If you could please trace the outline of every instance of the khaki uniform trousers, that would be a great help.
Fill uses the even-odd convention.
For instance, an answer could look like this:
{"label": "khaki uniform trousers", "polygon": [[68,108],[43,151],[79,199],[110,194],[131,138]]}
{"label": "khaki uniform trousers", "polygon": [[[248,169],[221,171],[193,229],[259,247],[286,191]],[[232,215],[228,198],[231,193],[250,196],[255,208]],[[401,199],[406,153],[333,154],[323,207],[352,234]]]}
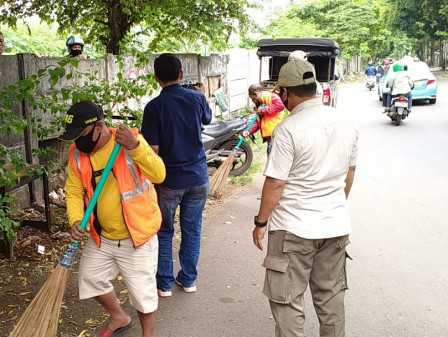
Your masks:
{"label": "khaki uniform trousers", "polygon": [[320,322],[320,337],[345,337],[345,319],[344,296],[347,288],[346,267],[346,252],[345,248],[349,243],[348,235],[334,238],[313,240],[301,238],[288,232],[279,230],[268,232],[268,244],[267,255],[263,264],[266,269],[265,281],[263,292],[269,299],[272,313],[276,322],[275,337],[303,337],[303,327],[305,319],[303,295],[309,283],[316,313]]}

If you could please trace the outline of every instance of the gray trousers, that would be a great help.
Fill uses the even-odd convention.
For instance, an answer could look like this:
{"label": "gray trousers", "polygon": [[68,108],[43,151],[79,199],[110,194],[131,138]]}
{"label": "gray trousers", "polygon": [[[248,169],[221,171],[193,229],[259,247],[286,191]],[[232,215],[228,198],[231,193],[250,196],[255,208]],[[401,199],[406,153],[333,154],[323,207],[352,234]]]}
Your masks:
{"label": "gray trousers", "polygon": [[349,243],[348,235],[336,238],[312,240],[302,238],[285,231],[269,231],[268,236],[268,244],[267,255],[263,264],[266,269],[266,273],[263,293],[268,297],[272,313],[276,322],[275,337],[303,337],[303,327],[305,319],[304,308],[304,293],[309,283],[315,310],[319,320],[321,337],[345,337],[345,319],[344,296],[347,288],[346,267],[346,247]]}

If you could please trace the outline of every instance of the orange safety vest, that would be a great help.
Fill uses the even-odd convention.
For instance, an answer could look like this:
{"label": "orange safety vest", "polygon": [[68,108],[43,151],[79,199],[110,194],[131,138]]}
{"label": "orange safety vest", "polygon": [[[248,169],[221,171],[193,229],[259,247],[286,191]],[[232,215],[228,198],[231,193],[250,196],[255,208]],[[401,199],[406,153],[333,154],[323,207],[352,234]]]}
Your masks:
{"label": "orange safety vest", "polygon": [[[113,174],[117,181],[121,202],[124,221],[132,239],[134,247],[140,246],[156,234],[161,226],[162,216],[158,205],[156,192],[153,185],[141,172],[138,166],[134,162],[132,157],[128,150],[121,148],[116,159],[112,169]],[[74,142],[69,149],[69,161],[74,171],[80,179],[86,192],[84,198],[85,205],[87,205],[94,192],[94,188],[92,185],[92,169],[89,154],[83,153],[77,149]],[[90,234],[99,248],[101,242],[100,233],[101,228],[96,228],[94,211],[89,217],[90,230]],[[136,137],[138,130],[132,127],[131,130]],[[110,128],[109,129],[115,137],[116,129]]]}
{"label": "orange safety vest", "polygon": [[[261,119],[260,131],[263,138],[271,136],[274,129],[284,118],[284,110],[281,111],[281,112],[275,115],[264,115]],[[268,91],[263,91],[261,98],[262,103],[267,106],[272,104],[272,92]],[[260,123],[260,119],[258,122]]]}

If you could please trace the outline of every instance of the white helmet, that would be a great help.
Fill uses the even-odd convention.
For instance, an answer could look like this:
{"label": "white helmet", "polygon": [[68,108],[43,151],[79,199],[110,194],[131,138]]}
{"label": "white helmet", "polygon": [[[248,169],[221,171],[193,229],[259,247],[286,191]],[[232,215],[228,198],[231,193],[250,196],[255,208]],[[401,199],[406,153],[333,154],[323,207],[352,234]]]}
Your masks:
{"label": "white helmet", "polygon": [[72,51],[71,50],[71,46],[76,45],[74,44],[81,45],[82,49],[84,46],[84,42],[82,38],[78,36],[74,35],[70,35],[67,39],[66,42],[66,44],[68,52]]}
{"label": "white helmet", "polygon": [[289,57],[288,58],[288,62],[294,60],[307,60],[307,53],[301,50],[297,50],[295,51],[290,53]]}

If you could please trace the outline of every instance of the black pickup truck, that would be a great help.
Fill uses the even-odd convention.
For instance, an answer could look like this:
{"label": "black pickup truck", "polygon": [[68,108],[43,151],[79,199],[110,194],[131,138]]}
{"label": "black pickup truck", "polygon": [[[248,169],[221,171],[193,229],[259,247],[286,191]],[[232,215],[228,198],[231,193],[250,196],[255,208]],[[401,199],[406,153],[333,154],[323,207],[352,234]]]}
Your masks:
{"label": "black pickup truck", "polygon": [[317,80],[321,84],[317,91],[317,95],[322,97],[323,103],[335,107],[337,102],[338,84],[338,77],[336,66],[336,59],[340,53],[338,43],[330,39],[320,38],[280,38],[276,39],[262,39],[258,41],[257,46],[258,47],[257,54],[260,60],[260,83],[267,88],[271,88],[275,86],[278,80],[278,76],[280,69],[287,61],[288,57],[293,51],[300,50],[304,51],[307,55],[307,60],[315,66]]}

